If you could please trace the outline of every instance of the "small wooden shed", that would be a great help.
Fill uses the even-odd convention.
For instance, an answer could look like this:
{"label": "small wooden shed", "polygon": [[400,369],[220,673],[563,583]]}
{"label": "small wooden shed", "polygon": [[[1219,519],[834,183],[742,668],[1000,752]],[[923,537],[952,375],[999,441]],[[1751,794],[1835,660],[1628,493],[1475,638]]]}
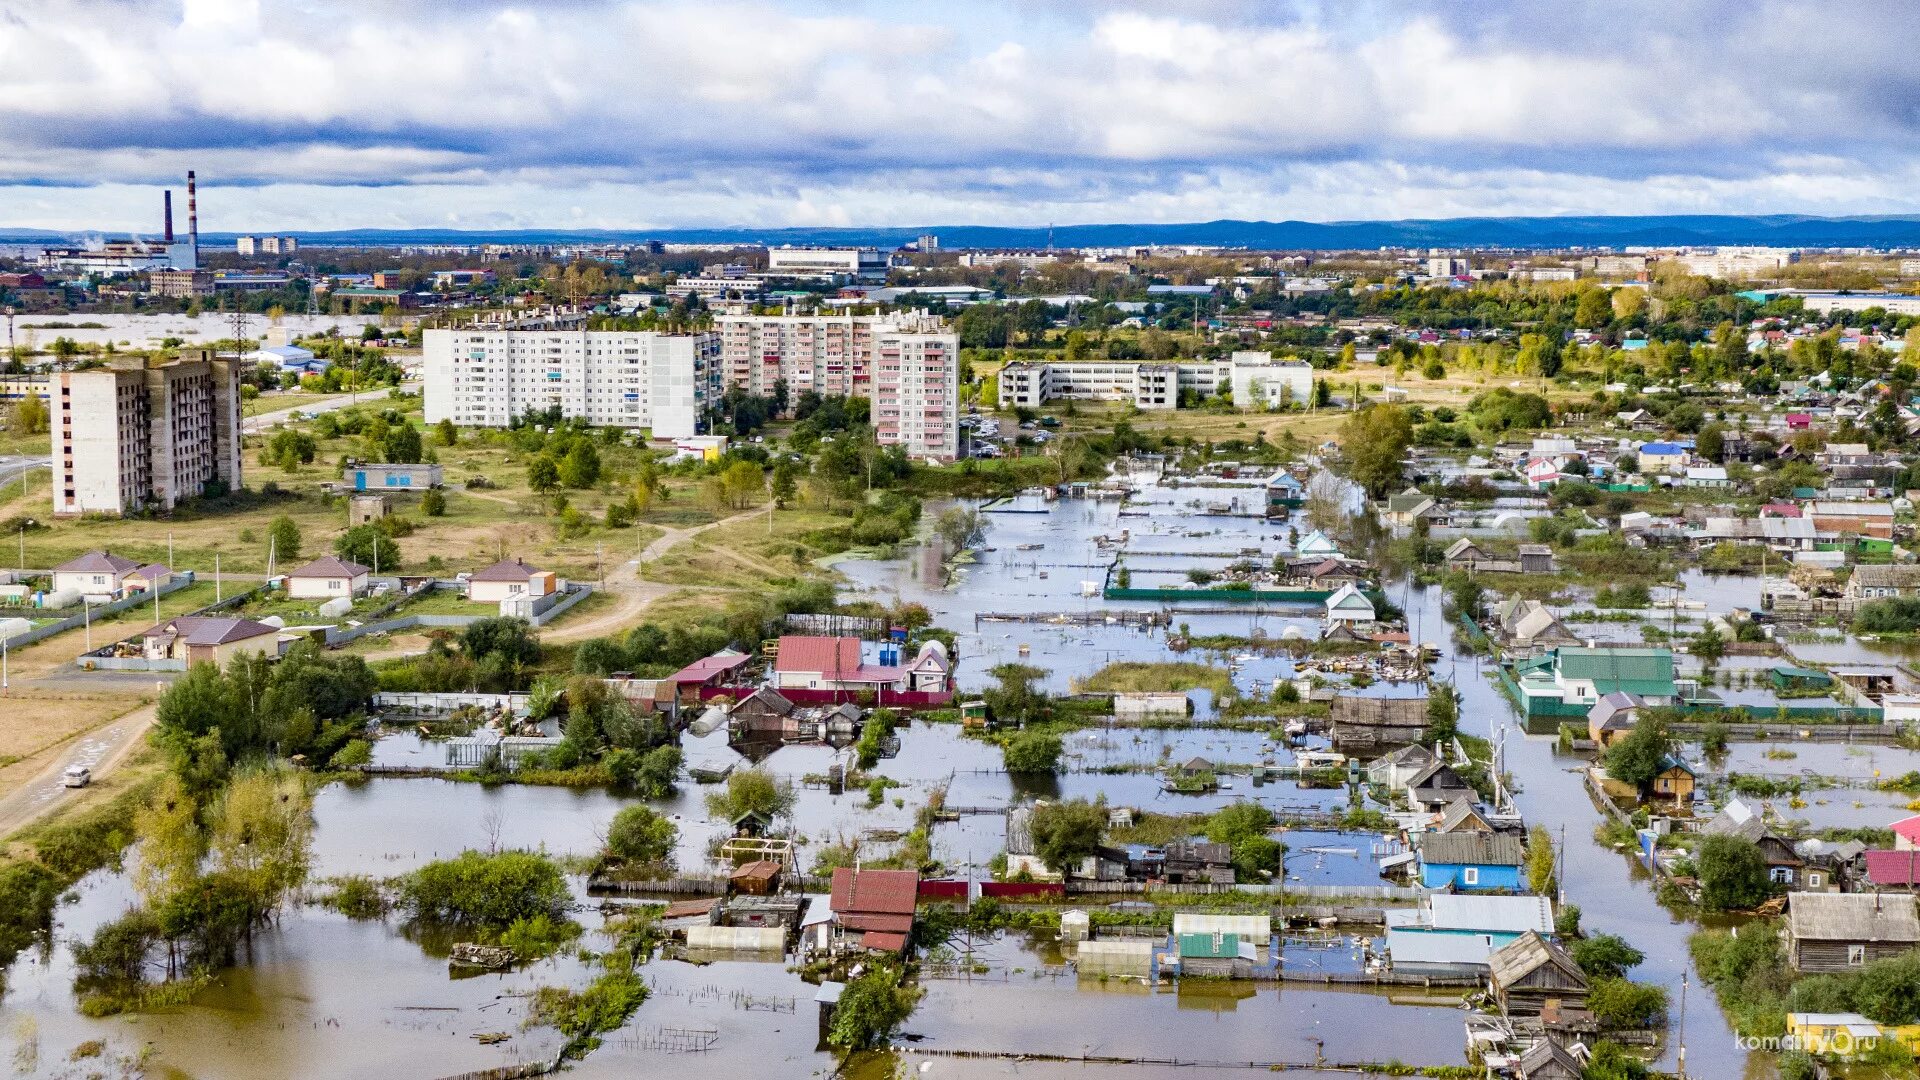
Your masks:
{"label": "small wooden shed", "polygon": [[1538,1015],[1546,1003],[1551,1001],[1584,1003],[1589,993],[1588,978],[1564,949],[1534,931],[1529,931],[1490,955],[1489,989],[1493,998],[1508,1015]]}

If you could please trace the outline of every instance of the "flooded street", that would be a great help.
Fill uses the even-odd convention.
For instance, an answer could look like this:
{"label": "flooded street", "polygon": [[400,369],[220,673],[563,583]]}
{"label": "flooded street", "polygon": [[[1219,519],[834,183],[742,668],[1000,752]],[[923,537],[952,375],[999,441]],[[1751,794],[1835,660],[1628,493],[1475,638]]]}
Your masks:
{"label": "flooded street", "polygon": [[[355,923],[316,906],[293,910],[257,940],[254,954],[185,1007],[139,1017],[92,1020],[75,1013],[69,943],[122,912],[130,898],[125,874],[96,873],[59,917],[58,944],[49,954],[23,956],[8,974],[7,1012],[46,1048],[33,1075],[63,1075],[65,1051],[85,1039],[103,1038],[115,1054],[150,1046],[154,1063],[199,1077],[392,1075],[393,1061],[433,1063],[407,1075],[439,1075],[539,1058],[558,1044],[550,1030],[522,1031],[523,994],[542,984],[583,985],[591,969],[569,955],[503,975],[449,979],[442,943],[411,941],[397,921]],[[1050,938],[1006,934],[969,942],[971,973],[927,975],[924,1000],[906,1025],[901,1062],[937,1077],[1099,1077],[1156,1080],[1190,1069],[947,1058],[940,1051],[1252,1062],[1389,1061],[1442,1066],[1464,1062],[1463,1012],[1455,1003],[1369,989],[1205,980],[1153,988],[1131,979],[1076,976]],[[1190,660],[1231,667],[1243,694],[1293,674],[1288,657],[1171,653],[1164,629],[1123,625],[1117,616],[1158,605],[1100,600],[1096,591],[1111,557],[1093,539],[1128,532],[1126,565],[1221,565],[1257,548],[1269,559],[1303,529],[1295,523],[1189,515],[1170,503],[1145,516],[1115,502],[1059,502],[1050,512],[992,514],[987,550],[948,589],[917,560],[839,563],[854,596],[925,603],[959,638],[960,686],[979,688],[992,665],[1015,660],[1048,669],[1047,688],[1063,692],[1113,660]],[[1190,759],[1289,763],[1292,752],[1264,732],[1208,727],[1212,704],[1200,693],[1192,728],[1094,727],[1067,738],[1065,774],[1017,783],[1001,770],[1000,751],[951,725],[915,721],[900,728],[901,750],[874,771],[900,783],[872,807],[864,789],[833,796],[814,779],[848,754],[825,746],[782,746],[762,764],[799,788],[794,818],[804,863],[822,844],[858,841],[864,858],[884,854],[938,787],[959,816],[933,828],[933,853],[954,875],[980,879],[1004,844],[1004,807],[1037,796],[1097,799],[1163,813],[1202,813],[1250,797],[1283,814],[1345,808],[1348,791],[1229,775],[1226,790],[1180,796],[1163,791],[1155,766]],[[1483,662],[1455,649],[1437,590],[1394,584],[1387,591],[1463,695],[1462,729],[1504,742],[1521,812],[1565,843],[1565,890],[1590,931],[1619,933],[1648,955],[1636,977],[1668,988],[1676,1026],[1660,1066],[1671,1069],[1683,1038],[1690,1076],[1730,1080],[1770,1066],[1742,1054],[1686,957],[1691,923],[1661,908],[1638,861],[1591,839],[1598,816],[1576,771],[1583,761],[1558,752],[1552,737],[1526,736]],[[315,803],[314,875],[396,875],[468,848],[519,847],[588,856],[626,799],[604,791],[385,778],[324,788]],[[783,964],[724,959],[709,965],[659,959],[643,969],[654,996],[574,1072],[582,1076],[802,1076],[830,1071],[834,1059],[819,1049],[814,989]],[[1288,835],[1287,882],[1336,886],[1378,885],[1373,833],[1326,830]],[[1207,603],[1176,605],[1170,619],[1197,634],[1318,634],[1315,608]],[[1748,746],[1734,749],[1739,769],[1911,768],[1920,754],[1809,746],[1800,762],[1763,761]],[[675,797],[652,803],[679,826],[678,866],[698,871],[721,825],[706,821],[703,787],[686,783]],[[1830,791],[1804,813],[1850,824],[1846,803],[1859,799],[1861,823],[1888,808],[1875,792]],[[440,751],[408,733],[380,742],[382,763],[413,763]],[[738,760],[721,733],[683,741],[690,761]],[[984,615],[1058,612],[1082,615],[1088,626],[989,621]],[[668,1044],[691,1028],[714,1036],[700,1053],[675,1053]],[[1337,940],[1310,961],[1343,970],[1358,963]],[[480,1046],[474,1034],[512,1032],[502,1046]],[[586,948],[604,949],[588,909]]]}

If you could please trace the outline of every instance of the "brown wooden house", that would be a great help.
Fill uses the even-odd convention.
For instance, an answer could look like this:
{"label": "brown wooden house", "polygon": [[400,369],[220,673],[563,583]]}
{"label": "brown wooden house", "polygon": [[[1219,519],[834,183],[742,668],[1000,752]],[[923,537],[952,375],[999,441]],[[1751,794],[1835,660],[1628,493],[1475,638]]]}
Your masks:
{"label": "brown wooden house", "polygon": [[1389,698],[1344,694],[1334,696],[1330,713],[1332,741],[1336,747],[1392,747],[1422,742],[1427,727],[1426,698]]}
{"label": "brown wooden house", "polygon": [[1798,972],[1852,972],[1878,959],[1899,955],[1920,946],[1920,919],[1913,896],[1905,894],[1797,892],[1790,894],[1786,924],[1787,960]]}
{"label": "brown wooden house", "polygon": [[1589,993],[1588,978],[1564,949],[1533,931],[1528,932],[1490,955],[1489,989],[1492,997],[1507,1015],[1538,1015],[1547,1002],[1584,1003]]}
{"label": "brown wooden house", "polygon": [[1531,1045],[1515,1065],[1516,1080],[1581,1080],[1584,1074],[1583,1065],[1566,1048],[1552,1038],[1543,1038]]}

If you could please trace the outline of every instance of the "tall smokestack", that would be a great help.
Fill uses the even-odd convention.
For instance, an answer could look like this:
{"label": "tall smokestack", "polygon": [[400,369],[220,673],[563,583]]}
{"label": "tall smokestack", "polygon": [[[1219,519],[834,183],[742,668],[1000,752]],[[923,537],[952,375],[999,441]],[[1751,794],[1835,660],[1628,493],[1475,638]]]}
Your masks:
{"label": "tall smokestack", "polygon": [[172,211],[171,194],[170,189],[163,192],[164,228],[165,243],[170,246],[175,242]]}
{"label": "tall smokestack", "polygon": [[197,207],[195,173],[190,169],[187,174],[188,219],[188,232],[189,242],[197,251]]}

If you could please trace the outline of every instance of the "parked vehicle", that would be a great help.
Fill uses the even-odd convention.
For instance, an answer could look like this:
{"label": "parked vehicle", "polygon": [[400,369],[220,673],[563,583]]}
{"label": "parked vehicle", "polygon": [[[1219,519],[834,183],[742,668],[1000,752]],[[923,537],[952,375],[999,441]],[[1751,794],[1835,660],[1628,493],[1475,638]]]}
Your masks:
{"label": "parked vehicle", "polygon": [[91,774],[89,766],[75,765],[67,768],[63,774],[63,785],[69,788],[82,788],[88,786],[91,781]]}

